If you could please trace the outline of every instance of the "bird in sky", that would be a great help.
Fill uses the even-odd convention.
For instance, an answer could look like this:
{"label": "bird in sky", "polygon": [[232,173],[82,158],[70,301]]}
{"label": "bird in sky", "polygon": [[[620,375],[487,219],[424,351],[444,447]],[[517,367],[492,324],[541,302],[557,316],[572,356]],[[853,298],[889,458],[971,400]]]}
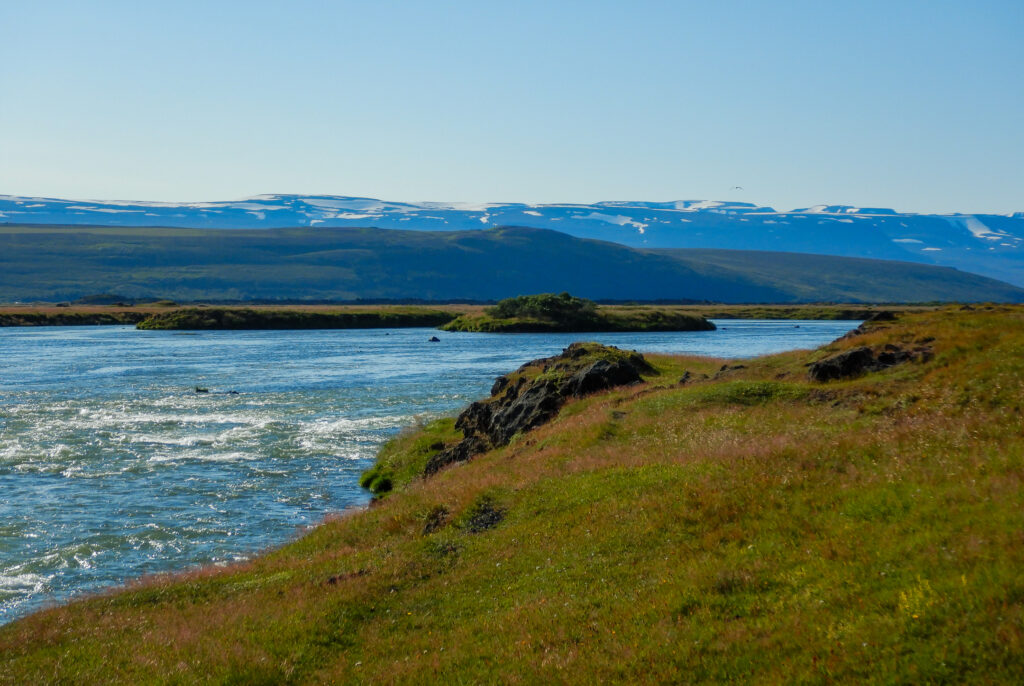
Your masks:
{"label": "bird in sky", "polygon": [[743,190],[743,187],[739,186],[735,186],[730,189],[731,190]]}

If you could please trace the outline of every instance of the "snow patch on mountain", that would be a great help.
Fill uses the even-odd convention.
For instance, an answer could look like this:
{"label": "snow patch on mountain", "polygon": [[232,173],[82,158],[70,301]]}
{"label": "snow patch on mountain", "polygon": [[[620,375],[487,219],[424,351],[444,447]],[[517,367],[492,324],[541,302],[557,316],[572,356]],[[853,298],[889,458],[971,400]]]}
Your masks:
{"label": "snow patch on mountain", "polygon": [[816,205],[811,207],[793,210],[793,212],[798,212],[810,214],[847,214],[870,215],[897,215],[896,211],[889,208],[861,208],[853,206],[839,205]]}
{"label": "snow patch on mountain", "polygon": [[571,217],[577,220],[594,220],[621,226],[630,225],[635,226],[642,234],[649,224],[636,221],[625,215],[610,215],[596,212],[592,212],[586,216],[578,215]]}
{"label": "snow patch on mountain", "polygon": [[994,231],[987,226],[975,216],[956,216],[948,219],[952,224],[957,225],[967,230],[976,238],[990,240],[999,240],[1005,238],[1005,233]]}
{"label": "snow patch on mountain", "polygon": [[379,211],[384,209],[388,206],[384,202],[377,200],[360,198],[354,199],[303,198],[302,202],[306,204],[320,209],[333,210],[340,210]]}
{"label": "snow patch on mountain", "polygon": [[641,248],[716,248],[813,253],[916,261],[955,267],[1024,285],[1024,212],[995,215],[956,214],[928,215],[896,212],[892,209],[825,204],[784,212],[752,203],[717,200],[617,201],[547,204],[443,202],[406,203],[352,196],[265,194],[230,201],[178,202],[74,200],[0,195],[0,220],[7,223],[130,226],[173,226],[218,229],[265,229],[306,226],[322,230],[364,226],[408,230],[484,230],[505,225],[557,230],[576,237],[612,241]]}

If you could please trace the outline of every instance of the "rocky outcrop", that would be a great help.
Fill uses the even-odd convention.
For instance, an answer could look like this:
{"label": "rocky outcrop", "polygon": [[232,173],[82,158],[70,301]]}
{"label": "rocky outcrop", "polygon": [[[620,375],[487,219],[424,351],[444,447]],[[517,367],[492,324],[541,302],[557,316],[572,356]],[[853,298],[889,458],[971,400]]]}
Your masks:
{"label": "rocky outcrop", "polygon": [[566,401],[610,388],[640,382],[642,374],[655,373],[641,354],[592,343],[574,343],[557,356],[533,361],[496,380],[488,399],[473,403],[456,418],[455,427],[463,432],[464,439],[433,456],[425,466],[425,474],[430,475],[451,464],[466,461],[476,455],[508,444],[516,434],[530,430],[551,420]]}
{"label": "rocky outcrop", "polygon": [[890,311],[882,310],[873,313],[869,316],[857,327],[851,330],[837,340],[846,340],[866,333],[870,331],[876,331],[884,327],[884,324],[878,324],[881,322],[890,322],[898,320],[896,314]]}
{"label": "rocky outcrop", "polygon": [[928,361],[932,355],[931,348],[922,346],[908,350],[892,344],[888,344],[878,350],[865,346],[856,347],[833,355],[810,365],[809,374],[812,380],[822,382],[850,378],[870,372],[877,371],[910,361]]}

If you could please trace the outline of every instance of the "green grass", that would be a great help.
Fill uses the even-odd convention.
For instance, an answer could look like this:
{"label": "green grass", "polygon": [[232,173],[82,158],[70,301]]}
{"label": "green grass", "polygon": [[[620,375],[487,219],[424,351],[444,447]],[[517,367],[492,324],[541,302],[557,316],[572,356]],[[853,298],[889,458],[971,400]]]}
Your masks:
{"label": "green grass", "polygon": [[376,495],[387,493],[396,487],[403,487],[422,474],[429,458],[441,451],[448,444],[452,444],[462,439],[462,432],[454,429],[454,418],[442,418],[410,428],[384,445],[379,454],[373,467],[363,474],[359,484]]}
{"label": "green grass", "polygon": [[[454,438],[442,421],[401,437],[382,452],[379,465],[392,473],[392,493],[370,508],[331,519],[294,542],[242,565],[145,580],[120,591],[41,612],[0,629],[0,682],[13,683],[733,683],[1018,683],[1024,668],[1024,424],[1024,308],[992,308],[966,312],[953,309],[908,314],[821,349],[749,360],[714,379],[723,361],[688,357],[649,356],[660,374],[639,385],[570,402],[552,423],[523,435],[510,445],[425,479],[416,477],[437,437]],[[819,384],[808,380],[806,363],[847,347],[915,344],[929,339],[935,357],[848,380]],[[698,379],[677,385],[684,370]]]}
{"label": "green grass", "polygon": [[360,299],[389,300],[497,300],[526,292],[567,291],[592,299],[652,301],[666,299],[686,301],[742,303],[994,301],[1024,302],[1024,289],[953,269],[892,261],[723,250],[638,250],[608,242],[580,239],[543,229],[507,228],[451,232],[329,227],[247,230],[219,230],[142,227],[25,226],[0,224],[0,301],[72,301],[91,294],[114,293],[135,301],[169,298],[179,302],[269,300],[348,301]]}

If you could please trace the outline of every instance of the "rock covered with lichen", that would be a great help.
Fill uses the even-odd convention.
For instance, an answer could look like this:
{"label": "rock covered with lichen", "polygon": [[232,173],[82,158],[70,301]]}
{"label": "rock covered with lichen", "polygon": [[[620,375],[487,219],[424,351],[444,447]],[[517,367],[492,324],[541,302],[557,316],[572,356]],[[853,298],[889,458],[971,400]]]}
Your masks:
{"label": "rock covered with lichen", "polygon": [[551,420],[568,399],[582,397],[598,391],[640,382],[643,374],[656,373],[641,354],[595,343],[573,343],[559,355],[530,362],[511,373],[498,378],[492,388],[490,397],[473,403],[458,416],[454,427],[462,431],[464,439],[433,456],[426,465],[425,474],[430,475],[451,464],[467,461],[476,455],[508,444],[516,434],[528,431]]}

